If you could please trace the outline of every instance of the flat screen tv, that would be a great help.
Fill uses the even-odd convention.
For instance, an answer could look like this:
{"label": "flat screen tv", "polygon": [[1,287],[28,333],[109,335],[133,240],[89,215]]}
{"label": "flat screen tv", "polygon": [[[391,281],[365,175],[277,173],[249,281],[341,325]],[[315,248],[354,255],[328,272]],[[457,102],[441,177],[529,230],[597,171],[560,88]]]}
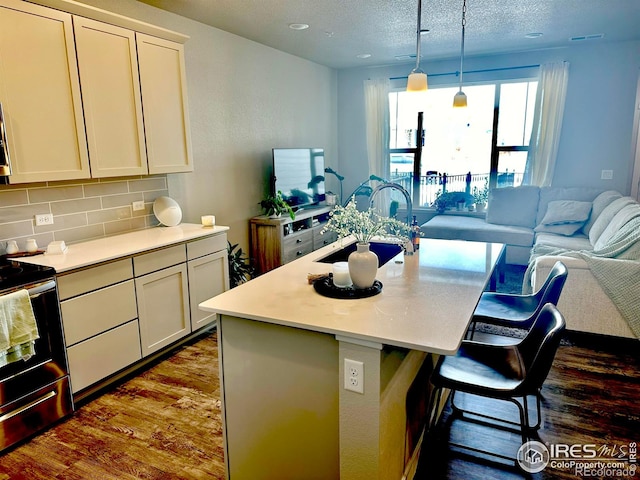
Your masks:
{"label": "flat screen tv", "polygon": [[273,148],[273,192],[281,191],[285,201],[294,208],[317,204],[325,200],[324,153],[323,148]]}

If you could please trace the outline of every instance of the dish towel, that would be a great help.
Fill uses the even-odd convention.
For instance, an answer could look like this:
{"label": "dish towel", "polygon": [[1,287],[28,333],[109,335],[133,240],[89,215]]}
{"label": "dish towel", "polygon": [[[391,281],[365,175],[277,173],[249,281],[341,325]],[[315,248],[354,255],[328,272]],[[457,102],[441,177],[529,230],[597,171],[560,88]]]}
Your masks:
{"label": "dish towel", "polygon": [[19,360],[27,361],[35,352],[35,340],[39,338],[36,321],[28,291],[23,289],[0,297],[0,367]]}

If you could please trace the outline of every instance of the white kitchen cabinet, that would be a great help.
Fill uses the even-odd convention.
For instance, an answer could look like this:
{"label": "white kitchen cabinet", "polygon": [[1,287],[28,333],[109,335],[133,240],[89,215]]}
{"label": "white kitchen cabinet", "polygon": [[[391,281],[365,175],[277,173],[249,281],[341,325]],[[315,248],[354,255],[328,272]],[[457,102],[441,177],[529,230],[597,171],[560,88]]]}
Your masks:
{"label": "white kitchen cabinet", "polygon": [[59,276],[57,281],[71,378],[72,390],[74,394],[102,379],[117,372],[142,358],[138,328],[136,299],[131,258],[121,260]]}
{"label": "white kitchen cabinet", "polygon": [[0,0],[0,101],[3,107],[12,166],[11,183],[50,181],[89,178],[90,173],[71,15],[58,11],[17,0]]}
{"label": "white kitchen cabinet", "polygon": [[81,17],[73,16],[79,70],[82,87],[82,94],[90,161],[91,175],[94,178],[148,174],[147,161],[135,39],[134,31]]}
{"label": "white kitchen cabinet", "polygon": [[136,33],[141,88],[149,170],[149,174],[156,174],[193,171],[187,96],[183,45],[178,43],[139,33]]}
{"label": "white kitchen cabinet", "polygon": [[73,390],[76,400],[86,397],[105,385],[129,373],[195,332],[214,322],[216,317],[199,310],[198,304],[228,289],[229,285],[226,233],[218,233],[155,248],[68,271],[57,276],[58,288]]}
{"label": "white kitchen cabinet", "polygon": [[[160,250],[134,258],[134,269],[136,273],[135,283],[139,318],[142,355],[146,356],[167,346],[185,336],[191,332],[189,297],[185,248],[184,244],[168,248],[166,252]],[[152,264],[163,268],[138,277],[141,264],[148,265]],[[182,263],[174,264],[175,252],[182,250]]]}
{"label": "white kitchen cabinet", "polygon": [[191,324],[192,332],[215,321],[217,316],[210,312],[199,310],[198,305],[204,301],[217,295],[229,289],[229,273],[226,236],[219,235],[205,239],[187,243],[189,292],[191,315]]}
{"label": "white kitchen cabinet", "polygon": [[191,332],[188,295],[187,270],[185,264],[180,264],[136,279],[136,289],[139,313],[140,333],[143,356],[146,356],[172,343]]}

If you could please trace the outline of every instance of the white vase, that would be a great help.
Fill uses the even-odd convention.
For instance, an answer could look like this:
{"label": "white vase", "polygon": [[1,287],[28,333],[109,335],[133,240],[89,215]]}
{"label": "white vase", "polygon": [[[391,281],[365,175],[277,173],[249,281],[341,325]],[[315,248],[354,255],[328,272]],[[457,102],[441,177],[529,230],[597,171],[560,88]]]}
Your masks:
{"label": "white vase", "polygon": [[352,252],[348,257],[349,273],[354,286],[357,288],[363,289],[371,287],[374,283],[378,268],[378,258],[376,254],[370,251],[368,243],[358,243],[356,251]]}

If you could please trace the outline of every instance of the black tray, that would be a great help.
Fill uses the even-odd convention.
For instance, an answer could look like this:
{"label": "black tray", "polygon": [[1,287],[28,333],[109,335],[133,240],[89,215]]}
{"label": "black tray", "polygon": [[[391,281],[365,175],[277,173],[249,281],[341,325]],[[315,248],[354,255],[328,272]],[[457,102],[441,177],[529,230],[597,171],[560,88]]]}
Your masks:
{"label": "black tray", "polygon": [[323,277],[314,282],[314,289],[321,295],[332,298],[345,299],[357,299],[370,297],[379,294],[382,290],[383,285],[379,280],[375,280],[371,287],[363,289],[358,289],[352,286],[350,287],[336,287],[333,282],[332,274],[329,274],[329,276]]}

